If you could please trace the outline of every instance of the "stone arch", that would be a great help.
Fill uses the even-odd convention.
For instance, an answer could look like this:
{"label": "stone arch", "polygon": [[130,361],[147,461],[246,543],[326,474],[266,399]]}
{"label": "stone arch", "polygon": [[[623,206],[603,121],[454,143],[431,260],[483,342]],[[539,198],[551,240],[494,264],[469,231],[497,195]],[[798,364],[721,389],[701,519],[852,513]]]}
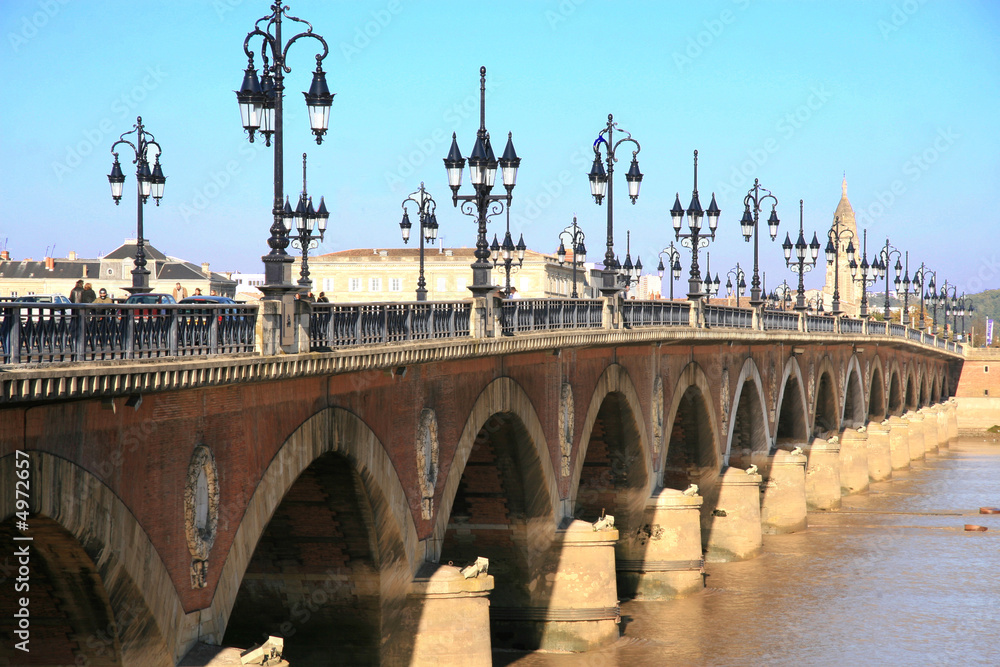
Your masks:
{"label": "stone arch", "polygon": [[[680,373],[672,393],[671,404],[665,422],[667,426],[667,441],[659,468],[658,485],[670,488],[685,489],[690,482],[704,485],[714,482],[722,467],[722,456],[717,416],[714,407],[716,400],[707,376],[696,362],[691,362]],[[677,441],[679,420],[690,422],[679,425],[696,431],[683,433],[684,439]]]}
{"label": "stone arch", "polygon": [[618,364],[611,364],[604,371],[598,381],[592,394],[582,426],[578,450],[574,461],[569,499],[569,506],[573,507],[577,500],[582,472],[594,426],[601,409],[609,395],[614,394],[620,395],[624,405],[631,413],[636,424],[640,457],[635,462],[643,467],[641,472],[646,478],[646,497],[651,493],[654,483],[651,467],[650,445],[647,434],[646,423],[636,389],[625,368]]}
{"label": "stone arch", "polygon": [[480,394],[465,423],[441,494],[441,501],[432,535],[426,549],[426,559],[437,563],[440,557],[442,543],[447,529],[453,506],[465,468],[479,432],[492,416],[499,413],[511,413],[519,420],[532,444],[538,460],[539,487],[545,490],[554,521],[558,521],[565,514],[560,511],[560,498],[551,456],[548,450],[542,426],[535,409],[525,391],[510,377],[500,377],[491,382]]}
{"label": "stone arch", "polygon": [[832,362],[827,355],[819,362],[818,375],[813,406],[813,436],[828,431],[839,431],[841,413],[839,403],[840,392],[837,391],[836,376]]}
{"label": "stone arch", "polygon": [[[215,632],[203,636],[210,643],[221,643],[234,610],[244,578],[258,545],[289,492],[304,475],[333,461],[341,461],[349,474],[348,483],[358,496],[364,495],[363,519],[370,525],[367,537],[372,550],[378,554],[380,617],[382,635],[391,634],[385,628],[393,626],[407,590],[400,590],[399,581],[409,582],[424,560],[408,498],[384,446],[364,421],[352,412],[338,407],[327,407],[309,417],[287,438],[262,475],[237,530],[208,613],[218,621]],[[302,595],[315,599],[321,590],[326,601],[336,593],[339,585],[327,577],[315,578],[315,589],[302,591]]]}
{"label": "stone arch", "polygon": [[931,379],[930,400],[932,404],[936,404],[940,402],[940,379],[938,369],[934,369],[933,375]]}
{"label": "stone arch", "polygon": [[[106,611],[112,615],[116,637],[108,639],[124,665],[137,664],[170,667],[178,661],[190,646],[184,644],[191,618],[185,616],[179,596],[166,568],[141,525],[116,494],[91,473],[71,462],[44,452],[32,451],[30,455],[29,511],[40,520],[28,520],[60,544],[63,557],[72,558],[74,552],[81,557],[76,561],[82,575],[89,566],[95,567],[97,583],[90,574],[86,582],[106,601]],[[0,479],[17,480],[15,456],[0,457]],[[15,512],[14,493],[5,493],[0,500],[0,523],[5,523]],[[81,643],[79,656],[96,649]],[[58,568],[60,554],[52,553],[43,556],[54,558]],[[44,546],[35,543],[36,554],[43,555]],[[37,615],[37,605],[31,613]]]}
{"label": "stone arch", "polygon": [[864,386],[860,364],[856,355],[853,355],[848,365],[842,405],[841,427],[857,427],[867,424],[867,413],[865,406]]}
{"label": "stone arch", "polygon": [[887,399],[887,411],[889,415],[900,416],[903,412],[905,407],[903,400],[904,397],[899,364],[894,360],[891,365],[888,373],[889,377]]}
{"label": "stone arch", "polygon": [[871,374],[869,380],[868,409],[868,421],[881,421],[888,417],[888,412],[886,400],[884,374],[881,359],[876,355],[871,366]]}
{"label": "stone arch", "polygon": [[723,464],[728,465],[735,439],[738,448],[748,448],[754,452],[769,452],[771,438],[766,408],[767,404],[759,371],[752,358],[748,357],[744,363],[735,385],[735,393],[729,419],[728,434]]}
{"label": "stone arch", "polygon": [[917,387],[919,388],[918,405],[918,409],[927,406],[929,402],[929,380],[926,365],[921,364],[919,368]]}
{"label": "stone arch", "polygon": [[798,361],[795,356],[790,356],[785,365],[781,381],[781,388],[778,395],[776,405],[775,433],[771,448],[779,446],[786,438],[794,442],[806,442],[809,435],[806,387]]}
{"label": "stone arch", "polygon": [[916,375],[913,362],[909,361],[904,369],[905,384],[904,403],[905,410],[910,411],[914,410],[918,408],[918,393]]}

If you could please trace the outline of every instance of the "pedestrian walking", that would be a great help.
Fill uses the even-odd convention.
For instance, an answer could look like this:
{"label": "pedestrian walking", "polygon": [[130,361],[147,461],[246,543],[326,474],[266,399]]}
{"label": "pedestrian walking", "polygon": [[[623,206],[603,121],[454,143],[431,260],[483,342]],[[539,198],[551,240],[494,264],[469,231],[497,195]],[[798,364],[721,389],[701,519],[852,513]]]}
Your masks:
{"label": "pedestrian walking", "polygon": [[84,281],[81,279],[76,282],[75,287],[71,291],[69,295],[69,300],[73,303],[83,303],[82,298],[84,290]]}
{"label": "pedestrian walking", "polygon": [[186,288],[182,287],[181,283],[177,282],[172,292],[175,301],[179,302],[182,299],[188,296],[188,291]]}
{"label": "pedestrian walking", "polygon": [[91,283],[87,282],[84,287],[81,297],[81,303],[92,303],[97,299],[97,295],[93,288]]}

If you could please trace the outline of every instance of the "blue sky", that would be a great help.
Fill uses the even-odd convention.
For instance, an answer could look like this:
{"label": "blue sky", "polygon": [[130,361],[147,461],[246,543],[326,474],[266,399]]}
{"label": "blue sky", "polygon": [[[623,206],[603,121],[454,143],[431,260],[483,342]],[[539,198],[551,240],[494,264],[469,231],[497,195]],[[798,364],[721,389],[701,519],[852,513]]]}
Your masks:
{"label": "blue sky", "polygon": [[[851,201],[871,240],[909,250],[912,265],[923,261],[968,292],[1000,286],[1000,230],[996,224],[1000,175],[1000,45],[1000,6],[988,1],[798,2],[723,0],[716,2],[610,2],[588,0],[479,3],[420,0],[292,1],[290,13],[310,21],[331,47],[324,65],[334,98],[329,135],[320,147],[313,142],[300,92],[309,87],[316,42],[302,39],[289,52],[285,128],[286,193],[298,194],[301,152],[309,152],[309,194],[325,196],[332,216],[323,250],[399,246],[400,201],[422,181],[439,202],[440,234],[449,246],[473,246],[475,221],[451,207],[443,160],[454,130],[467,157],[478,125],[478,68],[488,66],[487,124],[499,152],[509,130],[522,161],[511,214],[512,226],[532,249],[554,252],[559,231],[577,215],[593,259],[603,254],[607,210],[594,204],[587,181],[593,141],[610,112],[641,144],[642,193],[633,207],[624,195],[629,154],[620,156],[615,213],[616,249],[624,256],[625,229],[632,229],[632,249],[653,270],[656,253],[674,239],[668,213],[676,192],[686,206],[692,191],[692,150],[699,149],[699,189],[705,206],[716,191],[722,213],[717,239],[710,248],[713,273],[752,264],[752,248],[739,233],[742,198],[756,177],[779,198],[779,242],[761,244],[761,262],[770,286],[796,277],[784,267],[779,243],[798,224],[798,199],[804,199],[807,236],[829,227],[846,170]],[[270,223],[272,152],[261,143],[246,143],[235,98],[246,63],[242,39],[269,7],[264,1],[5,0],[0,7],[7,96],[3,111],[0,239],[16,258],[66,255],[97,256],[135,234],[134,172],[129,168],[124,202],[114,207],[106,177],[111,165],[110,144],[141,116],[164,149],[165,196],[160,207],[146,206],[146,237],[165,252],[223,270],[260,271]],[[807,286],[819,286],[824,271],[807,274]]]}

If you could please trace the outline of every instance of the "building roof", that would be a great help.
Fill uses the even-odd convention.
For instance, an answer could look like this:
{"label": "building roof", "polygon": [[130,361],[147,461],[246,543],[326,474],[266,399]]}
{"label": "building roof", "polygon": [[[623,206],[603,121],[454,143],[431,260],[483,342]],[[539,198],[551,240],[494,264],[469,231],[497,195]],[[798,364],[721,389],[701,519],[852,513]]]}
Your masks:
{"label": "building roof", "polygon": [[52,270],[47,270],[45,261],[23,260],[5,260],[0,262],[0,279],[96,279],[99,275],[100,261],[96,260],[58,260],[54,262]]}
{"label": "building roof", "polygon": [[[120,246],[104,256],[102,259],[109,260],[121,260],[133,258],[136,253],[136,239],[128,239]],[[167,259],[166,255],[147,242],[144,245],[144,252],[147,258],[162,261]]]}
{"label": "building roof", "polygon": [[838,204],[835,213],[835,218],[838,218],[852,230],[856,232],[856,223],[855,214],[847,196],[847,182],[845,177],[842,183],[842,197]]}
{"label": "building roof", "polygon": [[[407,248],[363,249],[350,249],[328,253],[309,258],[310,262],[367,261],[419,260],[419,247],[413,248]],[[439,249],[430,247],[425,249],[425,261],[444,261],[456,259],[474,261],[475,248],[449,248]],[[532,258],[537,259],[550,258],[555,259],[554,255],[549,255],[528,249],[525,253],[525,258]]]}

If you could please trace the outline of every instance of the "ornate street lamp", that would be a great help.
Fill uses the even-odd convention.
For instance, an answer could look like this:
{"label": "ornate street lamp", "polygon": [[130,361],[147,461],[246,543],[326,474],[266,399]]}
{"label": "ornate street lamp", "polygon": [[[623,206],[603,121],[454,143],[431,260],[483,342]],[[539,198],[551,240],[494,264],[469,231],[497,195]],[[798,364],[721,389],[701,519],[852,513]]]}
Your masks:
{"label": "ornate street lamp", "polygon": [[717,273],[714,279],[712,278],[710,268],[710,253],[706,251],[706,276],[702,285],[702,291],[706,296],[706,303],[710,302],[710,298],[717,295],[720,284],[720,280]]}
{"label": "ornate street lamp", "polygon": [[505,276],[505,287],[503,293],[507,299],[511,294],[511,275],[519,270],[522,266],[526,248],[522,233],[517,244],[513,243],[509,228],[509,208],[508,215],[507,228],[503,244],[499,244],[495,234],[491,249],[493,267],[496,268],[499,264],[503,265]]}
{"label": "ornate street lamp", "polygon": [[[868,264],[866,244],[867,230],[865,229],[863,233],[863,255],[860,265],[853,261],[849,263],[852,280],[861,284],[862,288],[862,297],[860,305],[860,318],[868,318],[867,287],[874,284],[877,280],[880,274],[880,270],[877,257],[872,265]],[[860,268],[860,276],[858,274]]]}
{"label": "ornate street lamp", "polygon": [[888,268],[894,255],[896,258],[893,283],[898,293],[901,282],[901,275],[903,268],[901,261],[901,255],[900,251],[890,244],[889,240],[887,237],[885,245],[880,251],[876,259],[876,265],[878,277],[885,280],[885,294],[883,310],[884,320],[888,322],[890,318],[889,283],[889,273]]}
{"label": "ornate street lamp", "polygon": [[404,243],[408,243],[412,226],[408,215],[407,204],[411,202],[416,203],[420,227],[418,231],[420,239],[419,254],[419,274],[416,292],[416,301],[427,301],[427,292],[424,274],[425,250],[425,238],[428,243],[432,243],[438,236],[438,225],[436,217],[436,203],[424,187],[425,183],[421,182],[419,190],[411,194],[402,202],[403,216],[400,226]]}
{"label": "ornate street lamp", "polygon": [[[120,167],[119,156],[115,149],[121,144],[125,144],[132,148],[134,155],[133,162],[136,166],[137,190],[137,222],[136,251],[132,276],[132,286],[123,288],[131,294],[150,292],[149,281],[150,271],[145,268],[146,262],[144,247],[143,208],[149,196],[153,197],[157,207],[162,199],[165,182],[159,159],[162,150],[152,134],[146,131],[141,117],[138,117],[132,131],[121,134],[119,140],[114,142],[111,148],[114,160],[111,172],[108,176],[114,202],[119,205],[122,197],[125,176]],[[125,137],[135,134],[134,141]],[[151,160],[153,164],[153,169],[148,168]]]}
{"label": "ornate street lamp", "polygon": [[559,235],[560,243],[557,253],[559,264],[565,265],[567,252],[565,247],[568,242],[574,256],[570,260],[572,267],[572,291],[571,298],[578,299],[577,284],[577,266],[583,267],[586,260],[585,234],[577,224],[577,218],[574,216],[572,225],[566,227]]}
{"label": "ornate street lamp", "polygon": [[755,179],[754,184],[744,199],[745,210],[741,222],[741,230],[745,240],[749,242],[752,235],[754,244],[754,260],[750,305],[756,307],[762,303],[761,288],[758,265],[758,240],[759,216],[762,204],[768,199],[772,199],[772,211],[767,221],[769,233],[772,241],[776,238],[779,222],[776,212],[777,199],[770,191],[760,186],[759,180]]}
{"label": "ornate street lamp", "polygon": [[962,318],[961,331],[961,338],[963,341],[967,340],[966,315],[968,314],[970,318],[975,310],[971,297],[967,297],[964,292],[959,301],[958,314]]}
{"label": "ornate street lamp", "polygon": [[[805,240],[803,226],[803,200],[800,199],[800,228],[797,240],[793,247],[788,233],[782,246],[787,268],[798,274],[798,286],[795,309],[803,312],[806,308],[804,284],[804,273],[811,271],[814,267],[818,257],[820,246],[815,231],[813,239],[807,246]],[[795,253],[794,262],[792,258],[793,248]]]}
{"label": "ornate street lamp", "polygon": [[[690,271],[688,299],[695,301],[701,297],[702,283],[698,261],[698,248],[707,248],[711,240],[714,240],[720,212],[713,193],[711,202],[707,211],[703,211],[699,200],[697,183],[698,151],[694,150],[694,186],[692,200],[686,212],[690,232],[683,235],[680,231],[685,213],[679,201],[679,192],[675,198],[675,203],[671,211],[672,225],[675,232],[675,239],[681,239],[681,245],[692,250],[692,263]],[[708,216],[709,234],[705,235],[701,232],[702,216]]]}
{"label": "ornate street lamp", "polygon": [[638,284],[642,269],[641,257],[637,259],[634,265],[630,256],[630,230],[627,230],[627,249],[625,263],[622,265],[615,259],[615,267],[617,270],[617,284],[625,290],[630,290],[633,284]]}
{"label": "ornate street lamp", "polygon": [[790,307],[792,299],[791,295],[792,291],[786,280],[784,281],[773,290],[768,298],[772,307],[776,309],[786,310]]}
{"label": "ornate street lamp", "polygon": [[907,326],[910,322],[908,307],[908,300],[911,282],[909,274],[908,263],[908,250],[904,254],[904,272],[902,280],[900,281],[897,274],[896,284],[898,297],[899,284],[901,283],[903,287],[903,308],[901,316],[901,323]]}
{"label": "ornate street lamp", "polygon": [[298,284],[303,292],[308,292],[312,285],[308,263],[308,254],[310,250],[316,249],[325,236],[325,231],[329,215],[322,196],[319,208],[314,208],[312,200],[307,191],[306,172],[306,164],[307,154],[302,153],[303,187],[296,209],[292,211],[287,197],[283,211],[283,216],[286,232],[293,248],[302,250],[302,259]]}
{"label": "ornate street lamp", "polygon": [[944,338],[948,337],[948,317],[950,309],[953,318],[951,332],[954,337],[956,323],[954,314],[957,307],[957,286],[949,284],[947,279],[943,284],[938,296],[938,301],[943,308]]}
{"label": "ornate street lamp", "polygon": [[727,281],[726,285],[727,291],[727,297],[731,297],[735,292],[736,296],[736,307],[740,308],[740,297],[745,294],[746,288],[745,274],[738,261],[736,266],[727,273]]}
{"label": "ornate street lamp", "polygon": [[[291,267],[294,259],[285,251],[290,242],[289,227],[286,222],[285,200],[283,180],[283,114],[284,76],[292,70],[285,64],[289,47],[300,38],[310,37],[320,41],[323,52],[316,56],[316,67],[309,91],[304,93],[311,129],[319,145],[327,131],[333,96],[329,91],[321,64],[329,52],[324,38],[313,32],[312,24],[287,14],[288,8],[282,2],[271,5],[271,13],[255,21],[255,27],[245,38],[244,49],[249,61],[240,90],[236,92],[243,126],[252,144],[255,132],[263,134],[267,146],[274,144],[273,188],[274,192],[272,211],[273,220],[268,241],[269,253],[263,257],[265,280],[260,287],[265,299],[279,299],[286,293],[297,291],[299,287],[291,283]],[[304,24],[308,28],[285,41],[282,35],[282,18]],[[262,78],[259,82],[250,43],[255,36],[261,38]]]}
{"label": "ornate street lamp", "polygon": [[[935,288],[936,272],[931,270],[922,263],[920,269],[914,272],[913,284],[916,292],[920,293],[920,304],[919,308],[920,316],[918,328],[922,330],[926,328],[924,301],[929,300],[934,297],[934,307],[936,312],[936,292]],[[936,333],[936,314],[935,317],[935,323],[932,333]]]}
{"label": "ornate street lamp", "polygon": [[[589,178],[592,193],[598,206],[607,196],[607,237],[600,291],[605,296],[612,296],[622,289],[613,246],[613,176],[616,150],[623,142],[630,142],[635,145],[629,170],[626,174],[630,200],[634,205],[638,196],[643,175],[639,170],[637,155],[641,148],[638,142],[632,138],[630,133],[618,127],[609,113],[606,128],[602,129],[593,145],[595,155]],[[604,161],[607,166],[606,171],[602,161],[600,149],[603,143],[606,153]],[[614,131],[627,135],[615,142]]]}
{"label": "ornate street lamp", "polygon": [[828,265],[833,264],[835,270],[834,291],[831,312],[834,316],[840,315],[839,271],[839,259],[840,247],[844,240],[847,240],[846,252],[849,264],[853,264],[855,257],[855,249],[853,245],[854,234],[849,227],[843,226],[838,215],[828,233],[828,243],[825,249],[825,254]]}
{"label": "ornate street lamp", "polygon": [[[473,283],[470,289],[475,297],[483,297],[494,289],[491,280],[490,248],[486,236],[488,219],[509,208],[520,162],[512,143],[512,134],[508,132],[508,140],[501,159],[497,160],[492,148],[489,134],[485,127],[485,89],[486,69],[484,65],[480,70],[481,79],[480,96],[480,124],[473,150],[468,159],[471,180],[475,194],[467,195],[458,195],[466,159],[462,156],[457,143],[457,135],[453,132],[453,141],[448,155],[444,160],[454,207],[462,202],[461,211],[477,221],[477,237],[475,261],[471,266],[473,273]],[[507,194],[491,195],[498,165],[502,171],[502,180]]]}
{"label": "ornate street lamp", "polygon": [[675,247],[673,242],[670,242],[669,246],[663,249],[659,254],[659,263],[657,268],[658,276],[662,279],[665,273],[665,268],[662,256],[666,255],[668,263],[670,266],[671,275],[669,291],[669,297],[672,301],[674,297],[674,282],[680,278],[682,268],[680,264],[680,253]]}

